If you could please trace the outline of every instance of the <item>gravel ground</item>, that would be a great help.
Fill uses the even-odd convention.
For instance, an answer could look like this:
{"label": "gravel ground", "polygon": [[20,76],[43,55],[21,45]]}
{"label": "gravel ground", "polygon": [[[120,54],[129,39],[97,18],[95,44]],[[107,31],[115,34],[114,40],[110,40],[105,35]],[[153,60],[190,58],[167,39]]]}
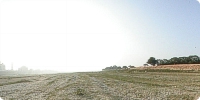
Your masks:
{"label": "gravel ground", "polygon": [[15,99],[22,100],[192,100],[197,99],[200,95],[200,73],[172,73],[162,72],[164,73],[156,72],[141,72],[129,73],[113,71],[103,71],[105,72],[81,73],[55,74],[43,75],[21,76],[0,76],[0,97],[4,100],[17,100]]}

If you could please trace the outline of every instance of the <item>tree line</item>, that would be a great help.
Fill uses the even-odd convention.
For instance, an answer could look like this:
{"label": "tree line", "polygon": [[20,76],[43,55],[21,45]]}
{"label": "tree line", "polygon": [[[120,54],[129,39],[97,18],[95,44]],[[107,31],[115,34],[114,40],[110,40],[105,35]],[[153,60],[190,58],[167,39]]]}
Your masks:
{"label": "tree line", "polygon": [[102,70],[118,70],[122,69],[135,68],[135,66],[128,65],[130,66],[126,67],[128,66],[121,66],[123,67],[119,66],[114,65],[114,66],[107,67]]}
{"label": "tree line", "polygon": [[147,62],[147,63],[152,65],[155,66],[156,64],[159,65],[166,65],[181,64],[200,64],[200,57],[196,55],[191,55],[187,57],[175,57],[168,59],[155,59],[155,57],[150,57]]}
{"label": "tree line", "polygon": [[[175,57],[168,59],[156,59],[155,57],[151,57],[147,60],[147,64],[144,64],[144,66],[148,66],[148,64],[153,65],[151,66],[160,65],[167,65],[182,64],[200,64],[200,57],[196,55],[191,55],[187,57]],[[135,66],[130,66],[132,65],[126,66],[118,66],[114,65],[114,66],[107,67],[102,70],[118,70],[122,69],[135,68]]]}

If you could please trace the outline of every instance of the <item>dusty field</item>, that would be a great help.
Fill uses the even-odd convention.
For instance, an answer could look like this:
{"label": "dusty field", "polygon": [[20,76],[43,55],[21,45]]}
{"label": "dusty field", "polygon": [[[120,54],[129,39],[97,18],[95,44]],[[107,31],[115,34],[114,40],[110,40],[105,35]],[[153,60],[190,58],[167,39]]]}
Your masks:
{"label": "dusty field", "polygon": [[177,70],[200,70],[200,64],[177,64],[175,65],[161,65],[157,66],[153,67],[155,66],[142,67],[138,67],[138,69],[148,69],[146,68],[151,69],[164,69]]}
{"label": "dusty field", "polygon": [[173,72],[143,72],[129,71],[111,71],[84,73],[57,74],[45,75],[23,76],[7,77],[9,76],[0,76],[0,97],[5,100],[13,100],[17,99],[24,100],[193,100],[197,99],[200,95],[200,73],[196,72],[195,73]]}

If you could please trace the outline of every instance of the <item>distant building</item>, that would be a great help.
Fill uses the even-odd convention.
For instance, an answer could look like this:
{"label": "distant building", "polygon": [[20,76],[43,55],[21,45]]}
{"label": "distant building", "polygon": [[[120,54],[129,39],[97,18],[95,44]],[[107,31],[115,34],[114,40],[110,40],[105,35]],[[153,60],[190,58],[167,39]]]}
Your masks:
{"label": "distant building", "polygon": [[18,71],[28,71],[28,67],[24,66],[23,66],[19,68],[18,67]]}
{"label": "distant building", "polygon": [[0,63],[0,70],[5,70],[5,65],[2,63]]}
{"label": "distant building", "polygon": [[11,65],[11,70],[13,70],[13,62]]}

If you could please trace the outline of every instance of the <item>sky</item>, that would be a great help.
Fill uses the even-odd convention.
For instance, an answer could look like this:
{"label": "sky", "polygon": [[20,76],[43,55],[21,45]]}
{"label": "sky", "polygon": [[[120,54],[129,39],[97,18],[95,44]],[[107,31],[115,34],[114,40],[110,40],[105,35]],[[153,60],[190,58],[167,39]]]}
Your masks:
{"label": "sky", "polygon": [[98,71],[106,67],[114,65],[121,66],[126,66],[130,65],[137,66],[141,66],[146,63],[149,57],[154,57],[158,59],[168,59],[174,57],[179,57],[183,56],[196,55],[200,56],[200,46],[199,42],[200,36],[200,0],[116,0],[0,0],[0,61],[6,65],[6,69],[11,69],[12,62],[15,71],[22,66],[26,66],[30,69],[52,70],[69,72],[88,71]]}

